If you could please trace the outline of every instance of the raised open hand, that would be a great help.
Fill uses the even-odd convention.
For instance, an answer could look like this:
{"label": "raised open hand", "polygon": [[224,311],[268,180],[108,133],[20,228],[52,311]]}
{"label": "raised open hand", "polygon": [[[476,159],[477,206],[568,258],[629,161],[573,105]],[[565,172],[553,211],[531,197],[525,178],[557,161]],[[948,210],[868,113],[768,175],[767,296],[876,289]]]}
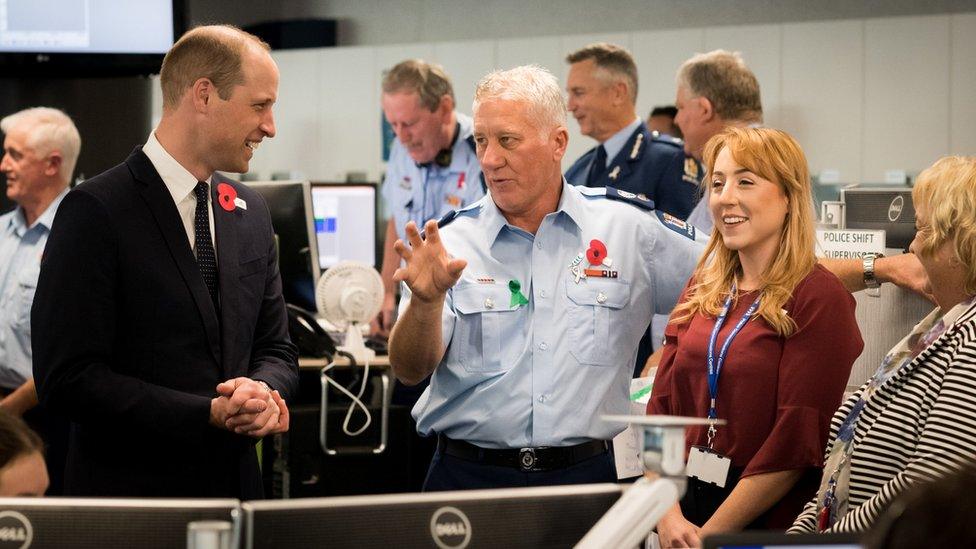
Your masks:
{"label": "raised open hand", "polygon": [[415,223],[408,221],[405,230],[409,246],[401,240],[396,241],[394,248],[406,265],[397,269],[393,276],[394,281],[404,281],[412,292],[412,299],[429,302],[443,298],[447,291],[456,283],[467,263],[464,259],[454,259],[449,256],[440,239],[436,220],[430,220],[425,225],[425,238],[422,239]]}

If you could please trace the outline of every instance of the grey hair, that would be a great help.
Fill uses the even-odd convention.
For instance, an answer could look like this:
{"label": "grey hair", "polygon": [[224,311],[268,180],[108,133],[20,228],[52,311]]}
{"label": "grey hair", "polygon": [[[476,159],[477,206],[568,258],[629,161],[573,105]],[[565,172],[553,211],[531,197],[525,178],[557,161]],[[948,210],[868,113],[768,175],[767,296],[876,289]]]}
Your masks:
{"label": "grey hair", "polygon": [[636,104],[638,89],[638,71],[632,55],[627,49],[617,45],[604,42],[597,42],[566,55],[566,61],[572,65],[592,59],[598,70],[597,72],[603,81],[609,84],[619,81],[625,82],[631,103]]}
{"label": "grey hair", "polygon": [[384,94],[391,94],[401,92],[418,94],[421,103],[428,111],[433,112],[437,110],[443,96],[449,96],[454,103],[455,97],[451,80],[442,66],[419,59],[409,59],[397,64],[386,73],[382,82],[382,90]]}
{"label": "grey hair", "polygon": [[19,128],[25,129],[27,134],[26,145],[32,149],[38,156],[45,157],[52,152],[58,151],[63,159],[58,173],[65,184],[69,183],[80,152],[81,140],[78,130],[70,117],[61,110],[48,107],[32,107],[9,115],[0,120],[0,131],[8,135]]}
{"label": "grey hair", "polygon": [[473,103],[473,111],[477,111],[481,102],[496,99],[528,102],[530,115],[539,125],[544,134],[555,128],[566,125],[566,104],[556,77],[543,67],[536,65],[526,65],[507,70],[498,70],[490,73],[481,79],[477,85]]}
{"label": "grey hair", "polygon": [[682,64],[677,73],[677,84],[679,88],[684,88],[694,96],[708,98],[719,116],[726,121],[738,121],[761,124],[763,117],[759,84],[754,74],[746,65],[739,52],[730,52],[723,50],[715,50],[710,52],[696,55]]}

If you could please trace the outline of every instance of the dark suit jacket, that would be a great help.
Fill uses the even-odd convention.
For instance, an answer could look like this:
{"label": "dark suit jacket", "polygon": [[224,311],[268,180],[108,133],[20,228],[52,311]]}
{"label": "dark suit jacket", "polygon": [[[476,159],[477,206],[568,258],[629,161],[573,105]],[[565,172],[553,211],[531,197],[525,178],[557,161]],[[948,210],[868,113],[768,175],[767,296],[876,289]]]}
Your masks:
{"label": "dark suit jacket", "polygon": [[138,147],[126,161],[70,191],[58,211],[42,262],[32,316],[35,381],[41,401],[73,422],[65,478],[66,495],[257,498],[262,494],[253,439],[209,426],[210,403],[219,382],[242,375],[266,382],[287,398],[297,392],[297,349],[290,343],[269,211],[259,195],[239,183],[231,182],[248,207],[229,212],[217,205],[213,210],[219,275],[220,319],[215,311],[173,199],[146,155]]}
{"label": "dark suit jacket", "polygon": [[[698,163],[693,159],[684,155],[683,142],[679,139],[649,131],[643,121],[629,137],[625,145],[600,173],[592,187],[612,187],[637,194],[642,194],[655,203],[656,209],[669,213],[683,220],[688,217],[698,200],[700,194],[697,180],[686,172],[693,171],[697,177]],[[565,177],[570,184],[586,186],[590,168],[596,156],[596,148],[593,148],[579,158],[566,172]]]}

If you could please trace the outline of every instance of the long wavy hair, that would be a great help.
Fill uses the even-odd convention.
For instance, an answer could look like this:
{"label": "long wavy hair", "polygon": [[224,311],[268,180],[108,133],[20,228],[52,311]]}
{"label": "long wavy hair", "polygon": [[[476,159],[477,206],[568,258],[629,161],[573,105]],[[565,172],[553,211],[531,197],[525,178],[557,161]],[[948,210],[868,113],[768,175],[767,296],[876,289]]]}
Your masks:
{"label": "long wavy hair", "polygon": [[[728,149],[736,162],[753,173],[778,185],[788,199],[787,214],[781,232],[777,253],[761,275],[761,300],[756,315],[764,319],[780,336],[789,337],[797,327],[784,309],[797,285],[812,271],[816,264],[814,224],[810,178],[806,158],[798,143],[785,132],[767,128],[729,128],[709,139],[702,156],[708,172],[703,180],[704,194],[702,200],[709,200],[715,161],[722,150]],[[718,316],[733,285],[743,274],[738,251],[726,248],[721,234],[716,226],[693,275],[694,282],[690,287],[685,300],[675,308],[670,322],[681,324],[700,313],[709,316]]]}

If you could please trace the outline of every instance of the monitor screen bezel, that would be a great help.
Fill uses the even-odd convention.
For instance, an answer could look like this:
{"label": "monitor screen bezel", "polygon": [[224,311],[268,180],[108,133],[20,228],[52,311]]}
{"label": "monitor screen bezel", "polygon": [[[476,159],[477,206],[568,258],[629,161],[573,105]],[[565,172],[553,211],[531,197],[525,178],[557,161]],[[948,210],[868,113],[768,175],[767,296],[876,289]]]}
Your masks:
{"label": "monitor screen bezel", "polygon": [[[34,51],[0,51],[0,66],[4,67],[4,77],[32,77],[55,78],[144,76],[159,73],[162,61],[166,52],[91,53]],[[186,0],[172,0],[172,20],[174,43],[187,29]]]}
{"label": "monitor screen bezel", "polygon": [[[319,265],[317,241],[315,232],[311,198],[311,183],[307,180],[256,180],[240,182],[244,185],[259,193],[255,186],[283,186],[301,184],[303,192],[303,207],[305,214],[306,237],[309,245],[309,256],[313,260],[309,262],[312,272],[312,279],[313,301],[315,293],[322,271]],[[270,210],[270,206],[266,205]]]}
{"label": "monitor screen bezel", "polygon": [[42,511],[50,511],[67,509],[69,513],[71,509],[98,510],[103,509],[108,513],[115,514],[120,509],[156,510],[173,509],[181,510],[198,509],[228,510],[232,527],[232,547],[239,547],[242,538],[243,516],[240,500],[225,498],[110,498],[34,497],[0,497],[0,511],[8,511],[29,512],[33,510]]}
{"label": "monitor screen bezel", "polygon": [[444,506],[462,506],[466,503],[490,502],[500,500],[533,500],[545,498],[577,498],[588,495],[622,495],[627,486],[613,483],[589,484],[518,488],[481,489],[475,490],[373,495],[361,495],[315,498],[302,498],[290,500],[256,500],[242,503],[243,545],[244,549],[253,549],[255,542],[254,519],[256,513],[321,509],[325,510],[348,509],[350,513],[355,513],[356,509],[366,507],[388,507],[393,514],[396,507],[407,505],[428,506],[432,504]]}
{"label": "monitor screen bezel", "polygon": [[[381,270],[383,258],[383,247],[381,241],[385,234],[379,225],[380,219],[380,195],[381,189],[380,185],[374,182],[345,182],[311,181],[311,188],[321,187],[326,188],[345,187],[367,187],[373,189],[373,206],[374,228],[373,250],[374,260],[372,265],[376,270]],[[316,257],[317,263],[322,271],[321,262],[317,255]],[[314,211],[313,213],[313,232],[314,230]]]}
{"label": "monitor screen bezel", "polygon": [[708,536],[703,540],[703,549],[715,549],[743,547],[753,548],[757,546],[773,545],[778,546],[797,546],[801,549],[805,546],[816,547],[830,547],[834,545],[842,547],[850,545],[861,546],[861,536],[857,534],[842,533],[816,534],[787,534],[783,532],[757,531],[746,531],[734,534],[723,534]]}

